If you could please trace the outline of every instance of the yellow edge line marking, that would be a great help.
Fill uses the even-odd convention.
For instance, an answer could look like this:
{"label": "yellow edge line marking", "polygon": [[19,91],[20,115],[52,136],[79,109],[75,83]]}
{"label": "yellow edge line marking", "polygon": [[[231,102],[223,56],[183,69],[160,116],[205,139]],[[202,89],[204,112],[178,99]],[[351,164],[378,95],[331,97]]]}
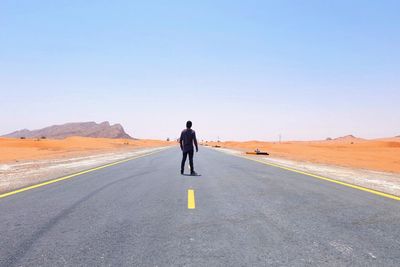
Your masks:
{"label": "yellow edge line marking", "polygon": [[195,198],[194,191],[193,189],[189,189],[188,192],[188,209],[195,209]]}
{"label": "yellow edge line marking", "polygon": [[19,193],[33,189],[40,187],[58,182],[65,180],[84,174],[91,172],[109,167],[126,162],[136,159],[154,154],[159,152],[163,150],[158,150],[160,151],[156,151],[141,155],[122,160],[104,165],[90,169],[76,173],[62,177],[51,180],[37,184],[19,189],[6,193],[0,194],[0,199],[3,198]]}
{"label": "yellow edge line marking", "polygon": [[319,179],[342,185],[345,186],[367,192],[384,197],[400,201],[400,197],[386,193],[381,192],[376,190],[370,189],[352,184],[344,182],[330,178],[325,177],[306,172],[291,168],[276,164],[263,161],[242,156],[237,156],[239,157],[258,162],[267,165],[283,169],[297,173],[313,177]]}

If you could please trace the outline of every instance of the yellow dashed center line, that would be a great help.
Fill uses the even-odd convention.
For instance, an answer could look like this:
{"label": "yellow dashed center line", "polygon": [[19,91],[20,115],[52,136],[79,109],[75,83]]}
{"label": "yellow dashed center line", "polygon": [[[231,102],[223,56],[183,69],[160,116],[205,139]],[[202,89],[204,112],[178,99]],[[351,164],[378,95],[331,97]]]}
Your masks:
{"label": "yellow dashed center line", "polygon": [[192,189],[188,189],[188,209],[195,209],[195,197],[194,190]]}

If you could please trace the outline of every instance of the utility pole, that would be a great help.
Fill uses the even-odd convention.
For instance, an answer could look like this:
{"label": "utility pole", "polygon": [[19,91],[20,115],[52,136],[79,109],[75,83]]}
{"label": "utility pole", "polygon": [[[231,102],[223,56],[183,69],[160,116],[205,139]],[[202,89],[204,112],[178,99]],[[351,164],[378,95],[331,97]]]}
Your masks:
{"label": "utility pole", "polygon": [[281,134],[279,134],[279,143],[281,143]]}

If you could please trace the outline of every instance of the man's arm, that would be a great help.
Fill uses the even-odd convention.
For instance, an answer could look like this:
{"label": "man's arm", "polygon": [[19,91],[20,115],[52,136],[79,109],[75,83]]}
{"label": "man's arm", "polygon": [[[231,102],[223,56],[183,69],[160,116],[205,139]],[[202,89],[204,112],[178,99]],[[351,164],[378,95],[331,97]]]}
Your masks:
{"label": "man's arm", "polygon": [[197,133],[193,132],[193,136],[194,134],[193,139],[196,149],[196,152],[198,152],[198,145],[197,141],[196,134]]}
{"label": "man's arm", "polygon": [[183,133],[182,131],[179,141],[181,150],[183,151]]}

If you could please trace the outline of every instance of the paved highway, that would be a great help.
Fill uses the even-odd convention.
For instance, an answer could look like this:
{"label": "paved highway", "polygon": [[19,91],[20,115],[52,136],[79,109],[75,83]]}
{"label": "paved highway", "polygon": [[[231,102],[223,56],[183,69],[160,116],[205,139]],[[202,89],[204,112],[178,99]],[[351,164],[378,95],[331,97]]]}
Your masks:
{"label": "paved highway", "polygon": [[359,190],[204,148],[195,155],[195,166],[201,177],[183,176],[179,175],[180,151],[175,147],[161,152],[84,174],[65,180],[16,194],[0,199],[0,266],[338,266],[400,266],[400,202]]}

